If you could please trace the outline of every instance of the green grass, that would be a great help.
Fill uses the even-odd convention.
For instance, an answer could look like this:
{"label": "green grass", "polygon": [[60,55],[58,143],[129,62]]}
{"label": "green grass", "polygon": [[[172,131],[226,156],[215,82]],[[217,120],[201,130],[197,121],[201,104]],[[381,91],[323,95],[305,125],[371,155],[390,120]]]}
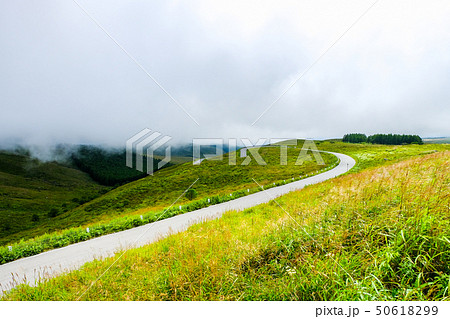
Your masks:
{"label": "green grass", "polygon": [[358,172],[364,169],[384,165],[388,165],[411,157],[415,157],[434,153],[439,151],[450,150],[450,144],[438,144],[416,145],[384,145],[363,143],[359,144],[345,143],[338,140],[327,140],[323,141],[317,142],[318,149],[323,150],[343,153],[353,157],[358,162],[350,172]]}
{"label": "green grass", "polygon": [[[182,212],[207,206],[206,199],[216,197],[215,204],[232,198],[225,197],[232,193],[234,197],[239,196],[236,192],[257,187],[252,178],[265,185],[278,181],[313,173],[321,168],[313,160],[299,167],[294,164],[303,141],[298,141],[298,148],[290,147],[288,166],[279,166],[280,149],[274,148],[263,148],[260,152],[269,165],[259,166],[254,161],[248,166],[241,166],[242,159],[238,157],[236,166],[228,166],[228,155],[221,161],[204,161],[200,166],[193,166],[191,162],[161,170],[154,175],[120,187],[86,204],[67,211],[54,218],[45,218],[48,209],[40,213],[44,216],[39,223],[28,223],[29,228],[2,238],[1,243],[14,246],[14,251],[10,252],[6,246],[0,248],[0,264],[19,258],[105,234],[135,227],[158,219],[162,212],[174,202],[192,182],[199,178],[195,186],[199,198],[181,211],[172,210],[164,215],[166,218]],[[345,153],[357,159],[357,164],[351,171],[359,171],[365,168],[389,164],[407,158],[432,153],[438,150],[450,149],[448,145],[419,145],[395,146],[343,143],[337,140],[333,141],[316,141],[320,149]],[[184,197],[174,206],[185,205],[191,201]],[[325,160],[328,165],[333,161],[332,156],[323,154]],[[86,227],[97,230],[89,234],[85,232]],[[5,162],[4,166],[14,170],[14,165]],[[31,219],[32,215],[29,211],[25,218]]]}
{"label": "green grass", "polygon": [[[378,166],[364,169],[360,166],[358,171],[281,197],[274,201],[240,212],[228,212],[220,219],[195,225],[186,231],[141,248],[130,250],[82,296],[81,300],[448,300],[450,277],[450,151],[414,156],[414,150],[396,149],[401,155],[383,159],[387,149],[376,152],[379,156],[363,157],[364,165]],[[76,300],[115,261],[114,257],[86,264],[81,269],[39,284],[33,288],[23,284],[5,296],[5,300]],[[342,152],[363,153],[353,146]],[[411,157],[407,160],[400,161],[401,156]]]}
{"label": "green grass", "polygon": [[[253,177],[259,183],[270,187],[275,183],[282,183],[286,180],[299,179],[300,175],[312,174],[327,167],[329,168],[336,162],[336,158],[328,153],[322,155],[326,165],[319,165],[313,160],[308,160],[301,166],[294,165],[300,150],[292,148],[288,151],[289,159],[286,165],[279,165],[280,150],[276,148],[265,148],[260,150],[261,155],[268,164],[263,166],[257,165],[254,160],[248,165],[240,165],[244,159],[237,157],[237,165],[229,165],[228,155],[221,161],[205,161],[198,165],[187,163],[163,169],[148,177],[117,188],[102,196],[74,209],[60,215],[31,229],[16,233],[14,238],[23,238],[20,242],[7,242],[13,247],[12,252],[6,245],[0,248],[0,264],[55,248],[106,234],[131,228],[163,218],[167,218],[182,213],[229,200],[248,194],[247,189],[251,189],[250,194],[258,189]],[[178,200],[175,206],[166,212],[165,209],[171,206],[174,202],[197,178],[198,180],[194,186],[199,199],[192,201],[185,197]],[[90,233],[86,232],[86,227],[90,227]],[[4,237],[4,242],[10,239]],[[181,211],[177,206],[182,206]]]}
{"label": "green grass", "polygon": [[97,184],[86,174],[78,170],[52,162],[44,163],[26,156],[4,152],[0,152],[0,245],[23,238],[21,232],[25,231],[33,236],[34,230],[43,227],[54,219],[48,216],[51,209],[56,209],[59,215],[78,206],[80,201],[87,201],[98,196],[108,189]]}

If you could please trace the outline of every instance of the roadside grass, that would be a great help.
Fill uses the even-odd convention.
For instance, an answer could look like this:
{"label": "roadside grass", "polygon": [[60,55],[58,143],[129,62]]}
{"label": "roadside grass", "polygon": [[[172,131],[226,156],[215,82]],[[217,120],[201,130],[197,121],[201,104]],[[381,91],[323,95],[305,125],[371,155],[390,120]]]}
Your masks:
{"label": "roadside grass", "polygon": [[285,195],[270,202],[241,212],[228,212],[220,219],[194,225],[184,232],[176,234],[144,247],[130,250],[86,292],[90,286],[114,261],[114,257],[86,264],[81,269],[47,281],[43,280],[37,287],[19,286],[4,296],[3,300],[77,300],[81,295],[81,300],[448,300],[450,284],[450,151],[443,151],[353,173]]}
{"label": "roadside grass", "polygon": [[[326,164],[321,166],[311,159],[305,159],[305,163],[299,167],[295,165],[300,149],[289,149],[287,165],[279,165],[280,152],[279,148],[263,148],[259,152],[268,165],[258,166],[254,160],[247,166],[240,165],[244,159],[237,156],[236,160],[237,165],[229,165],[229,154],[225,154],[223,161],[205,161],[198,165],[188,163],[163,169],[148,177],[117,188],[106,194],[69,212],[62,214],[35,228],[24,232],[16,233],[14,238],[22,236],[23,240],[0,247],[0,264],[40,253],[47,250],[57,248],[103,235],[128,229],[169,217],[233,199],[250,194],[259,190],[252,177],[267,188],[293,181],[317,173],[322,170],[331,168],[338,163],[336,157],[330,154],[321,154]],[[183,197],[171,207],[174,202],[198,177],[198,181],[194,186],[199,198],[194,200]],[[36,236],[27,240],[32,235]]]}
{"label": "roadside grass", "polygon": [[401,161],[411,157],[419,156],[447,150],[450,150],[450,144],[432,144],[418,145],[414,144],[406,145],[384,145],[365,143],[357,144],[349,143],[345,143],[339,140],[316,141],[318,149],[328,151],[344,153],[352,157],[357,161],[356,165],[352,168],[351,172],[358,172],[367,168],[379,166],[383,165],[387,165]]}

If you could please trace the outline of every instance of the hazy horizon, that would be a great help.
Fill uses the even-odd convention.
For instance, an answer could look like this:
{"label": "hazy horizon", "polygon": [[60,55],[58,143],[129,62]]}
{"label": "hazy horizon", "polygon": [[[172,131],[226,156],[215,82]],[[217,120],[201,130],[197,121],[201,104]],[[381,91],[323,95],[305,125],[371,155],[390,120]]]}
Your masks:
{"label": "hazy horizon", "polygon": [[123,147],[127,139],[146,127],[172,137],[176,144],[188,143],[193,138],[282,138],[339,138],[348,133],[359,132],[367,134],[384,133],[417,134],[423,137],[450,136],[450,91],[448,85],[450,70],[450,43],[448,33],[450,26],[450,3],[443,1],[416,2],[354,1],[329,2],[280,1],[217,2],[199,1],[167,3],[162,1],[57,1],[1,2],[0,7],[0,105],[1,109],[0,146],[33,145],[44,147],[60,144],[89,144]]}

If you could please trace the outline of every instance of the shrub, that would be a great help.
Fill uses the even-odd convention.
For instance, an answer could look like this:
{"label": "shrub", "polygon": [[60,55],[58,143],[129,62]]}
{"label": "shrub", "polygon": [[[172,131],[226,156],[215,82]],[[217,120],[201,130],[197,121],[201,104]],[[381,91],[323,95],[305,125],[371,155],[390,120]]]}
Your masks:
{"label": "shrub", "polygon": [[56,217],[59,213],[59,210],[55,208],[52,208],[48,213],[48,217],[52,218]]}
{"label": "shrub", "polygon": [[192,188],[188,190],[185,195],[189,200],[192,200],[198,196],[198,194],[196,190]]}

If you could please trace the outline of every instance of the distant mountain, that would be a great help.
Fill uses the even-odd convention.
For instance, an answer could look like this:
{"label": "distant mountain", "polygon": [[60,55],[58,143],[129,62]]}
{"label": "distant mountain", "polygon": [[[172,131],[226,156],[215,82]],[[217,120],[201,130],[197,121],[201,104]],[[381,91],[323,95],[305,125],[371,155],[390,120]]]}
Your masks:
{"label": "distant mountain", "polygon": [[423,138],[424,143],[431,144],[450,144],[450,137],[425,137],[427,138]]}

